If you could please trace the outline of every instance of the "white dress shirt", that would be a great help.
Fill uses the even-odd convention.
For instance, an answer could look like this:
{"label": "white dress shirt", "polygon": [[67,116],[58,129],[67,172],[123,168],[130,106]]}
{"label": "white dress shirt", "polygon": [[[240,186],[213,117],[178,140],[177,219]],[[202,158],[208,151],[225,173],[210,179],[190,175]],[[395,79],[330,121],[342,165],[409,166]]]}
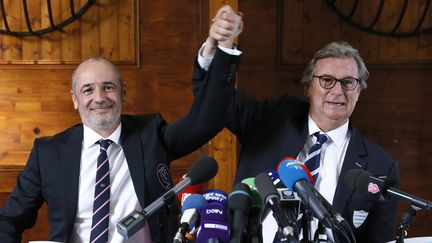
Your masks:
{"label": "white dress shirt", "polygon": [[[348,129],[348,121],[336,129],[335,129],[325,133],[329,138],[321,147],[320,165],[319,173],[315,187],[330,204],[332,204],[337,184],[351,135]],[[323,133],[309,115],[308,120],[308,125],[309,135],[303,148],[297,157],[297,160],[304,163],[311,148],[316,142],[317,138],[312,135],[316,132]],[[263,243],[272,243],[277,230],[277,223],[271,213],[263,220]],[[313,236],[317,228],[318,224],[318,220],[314,219],[311,226],[311,231]],[[302,239],[302,233],[300,233],[300,239]]]}
{"label": "white dress shirt", "polygon": [[[321,150],[320,165],[319,173],[315,187],[323,196],[328,202],[332,203],[343,162],[350,139],[350,133],[348,129],[348,121],[339,127],[326,133],[325,134],[330,138],[322,146]],[[316,142],[317,138],[312,135],[316,132],[323,133],[309,115],[308,121],[309,135],[303,148],[297,158],[300,162],[304,163],[311,148]]]}
{"label": "white dress shirt", "polygon": [[[108,241],[112,243],[122,243],[151,242],[151,238],[148,226],[148,224],[135,234],[126,240],[118,233],[116,224],[134,210],[142,211],[135,192],[128,166],[120,141],[121,123],[114,132],[107,138],[114,142],[109,147],[107,151],[110,168],[110,182],[111,186],[110,201],[110,209],[109,232]],[[81,155],[78,202],[77,213],[72,238],[72,242],[89,242],[92,220],[97,162],[97,158],[99,155],[99,144],[97,143],[102,137],[87,126],[84,126],[84,130]]]}

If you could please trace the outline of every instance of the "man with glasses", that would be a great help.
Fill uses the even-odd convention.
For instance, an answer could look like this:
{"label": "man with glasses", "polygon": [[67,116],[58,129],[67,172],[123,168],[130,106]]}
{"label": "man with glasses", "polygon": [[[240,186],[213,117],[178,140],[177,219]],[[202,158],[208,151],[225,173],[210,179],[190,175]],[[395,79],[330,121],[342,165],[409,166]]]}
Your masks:
{"label": "man with glasses", "polygon": [[[325,137],[320,143],[320,156],[312,172],[316,180],[314,184],[316,188],[350,224],[358,242],[386,242],[395,238],[396,226],[396,202],[392,200],[378,200],[377,195],[354,191],[344,183],[344,174],[351,169],[369,170],[372,174],[387,176],[395,181],[395,187],[399,184],[399,171],[397,162],[380,147],[361,135],[350,120],[361,92],[367,88],[368,71],[357,50],[344,42],[332,42],[317,52],[306,66],[301,82],[304,86],[309,103],[286,95],[274,100],[257,101],[246,97],[237,91],[232,98],[230,112],[224,125],[236,135],[241,145],[236,182],[249,177],[253,177],[269,168],[274,169],[284,157],[293,157],[306,164],[311,156],[310,151],[320,136]],[[207,42],[200,54],[193,81],[194,91],[198,91],[202,80],[206,75],[206,64],[199,59],[209,59],[212,55],[209,39],[223,38],[223,20],[214,20]],[[337,242],[345,242],[344,238],[336,236]]]}

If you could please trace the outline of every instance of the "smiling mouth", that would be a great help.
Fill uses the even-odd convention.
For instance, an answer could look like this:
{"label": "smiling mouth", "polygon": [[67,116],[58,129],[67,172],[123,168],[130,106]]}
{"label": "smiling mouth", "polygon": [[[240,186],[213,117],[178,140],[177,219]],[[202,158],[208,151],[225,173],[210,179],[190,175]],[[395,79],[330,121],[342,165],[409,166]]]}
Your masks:
{"label": "smiling mouth", "polygon": [[345,106],[345,103],[339,102],[326,102],[331,105],[341,106]]}
{"label": "smiling mouth", "polygon": [[89,110],[97,112],[102,112],[102,113],[107,111],[113,107],[111,106],[107,106],[109,107],[102,107],[92,108]]}

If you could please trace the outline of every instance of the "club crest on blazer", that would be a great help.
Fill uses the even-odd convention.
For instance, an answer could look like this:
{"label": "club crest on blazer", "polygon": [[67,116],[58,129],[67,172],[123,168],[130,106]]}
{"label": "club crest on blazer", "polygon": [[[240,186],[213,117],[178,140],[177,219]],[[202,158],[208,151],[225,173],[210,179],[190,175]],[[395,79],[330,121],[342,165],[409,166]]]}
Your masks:
{"label": "club crest on blazer", "polygon": [[170,189],[171,187],[171,178],[170,171],[167,165],[162,163],[160,163],[157,167],[157,177],[162,187],[163,187],[166,189]]}

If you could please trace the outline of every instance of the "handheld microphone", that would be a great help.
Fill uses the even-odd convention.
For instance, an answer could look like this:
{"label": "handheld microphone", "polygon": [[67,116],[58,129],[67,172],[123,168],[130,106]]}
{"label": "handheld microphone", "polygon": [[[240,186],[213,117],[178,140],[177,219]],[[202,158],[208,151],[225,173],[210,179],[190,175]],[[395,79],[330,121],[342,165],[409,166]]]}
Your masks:
{"label": "handheld microphone", "polygon": [[[320,201],[333,218],[344,225],[344,227],[348,227],[348,228],[351,232],[351,228],[348,223],[342,216],[339,212],[336,211],[333,207],[321,194],[315,187],[311,187],[311,190]],[[313,178],[311,173],[309,169],[303,164],[300,164],[303,169],[307,175],[309,179]]]}
{"label": "handheld microphone", "polygon": [[371,172],[359,169],[352,169],[347,171],[344,177],[344,179],[348,186],[349,186],[355,190],[360,191],[367,192],[372,194],[383,195],[385,199],[394,198],[407,201],[411,203],[414,206],[421,209],[425,209],[432,212],[432,202],[402,191],[392,187],[393,182],[385,176],[374,176]]}
{"label": "handheld microphone", "polygon": [[228,217],[226,208],[223,204],[216,202],[209,203],[203,208],[201,216],[201,222],[197,237],[197,243],[214,243],[223,242],[225,243],[229,242],[229,232]]}
{"label": "handheld microphone", "polygon": [[276,188],[281,188],[285,187],[280,179],[279,174],[275,171],[277,170],[271,169],[266,169],[264,172],[268,174],[268,175],[272,181]]}
{"label": "handheld microphone", "polygon": [[265,203],[273,212],[275,218],[281,230],[281,233],[286,237],[290,237],[294,238],[295,234],[294,228],[290,225],[287,219],[284,214],[280,205],[280,199],[279,194],[276,189],[268,174],[264,172],[259,174],[255,177],[255,184],[262,199]]}
{"label": "handheld microphone", "polygon": [[280,177],[282,181],[289,189],[294,191],[299,196],[303,203],[309,206],[314,216],[321,221],[322,221],[324,226],[328,228],[333,228],[334,226],[329,213],[324,207],[316,196],[313,190],[313,186],[308,182],[308,177],[301,165],[301,163],[296,160],[283,160],[280,165],[278,172]]}
{"label": "handheld microphone", "polygon": [[259,194],[255,185],[254,178],[250,177],[251,178],[244,178],[241,182],[248,186],[251,192],[251,197],[252,201],[251,206],[247,227],[247,238],[244,242],[255,243],[262,243],[263,241],[262,232],[262,228],[261,219],[264,208],[263,202]]}
{"label": "handheld microphone", "polygon": [[252,203],[252,207],[260,209],[260,212],[263,211],[264,207],[264,205],[260,195],[257,190],[255,183],[255,178],[251,177],[241,180],[243,181],[240,182],[248,186],[251,192]]}
{"label": "handheld microphone", "polygon": [[182,215],[180,221],[180,227],[173,240],[173,242],[183,242],[186,234],[190,229],[194,227],[199,218],[202,209],[208,204],[206,199],[202,195],[198,194],[192,194],[186,199],[182,207]]}
{"label": "handheld microphone", "polygon": [[[299,163],[300,165],[305,171],[307,175],[309,183],[312,184],[313,184],[313,177],[311,173],[307,167],[302,163]],[[299,161],[295,158],[291,157],[286,156],[288,157],[284,157],[278,165],[276,170],[279,171],[279,167],[282,166],[280,165],[286,163],[286,161]]]}
{"label": "handheld microphone", "polygon": [[231,228],[231,243],[241,243],[244,235],[248,232],[245,232],[246,228],[246,224],[251,206],[252,200],[250,195],[251,191],[247,185],[242,183],[239,183],[234,186],[233,191],[229,194],[228,203],[231,219],[232,217],[231,223],[232,227]]}
{"label": "handheld microphone", "polygon": [[184,180],[183,180],[165,193],[155,201],[149,205],[142,211],[134,211],[120,221],[117,225],[118,232],[126,239],[133,235],[145,225],[145,218],[153,214],[168,202],[172,201],[177,193],[181,191],[190,184],[195,185],[209,180],[215,176],[217,172],[218,168],[216,160],[207,156],[205,156],[198,159],[193,165],[188,172]]}
{"label": "handheld microphone", "polygon": [[276,188],[279,194],[280,200],[280,204],[283,209],[285,214],[288,218],[288,220],[292,222],[296,222],[300,212],[301,201],[300,200],[295,193],[287,188],[280,179],[279,175],[275,170],[271,169],[264,170],[269,176]]}

